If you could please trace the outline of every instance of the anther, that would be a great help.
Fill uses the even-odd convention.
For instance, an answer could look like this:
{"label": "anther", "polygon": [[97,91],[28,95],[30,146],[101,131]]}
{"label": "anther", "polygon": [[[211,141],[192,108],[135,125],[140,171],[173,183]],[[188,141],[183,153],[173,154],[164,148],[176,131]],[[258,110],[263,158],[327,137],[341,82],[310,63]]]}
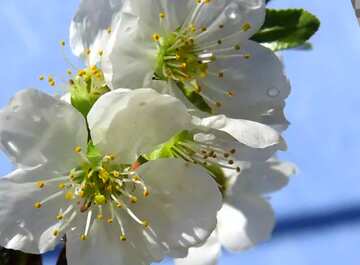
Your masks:
{"label": "anther", "polygon": [[164,19],[166,17],[166,13],[164,12],[160,12],[159,17],[161,18],[159,19]]}
{"label": "anther", "polygon": [[34,208],[39,209],[43,206],[42,205],[40,202],[36,202],[34,205]]}
{"label": "anther", "polygon": [[243,23],[242,29],[245,33],[246,32],[251,29],[251,24],[249,23],[245,23],[244,25]]}
{"label": "anther", "polygon": [[160,40],[161,36],[158,34],[156,33],[152,35],[153,40],[157,42]]}
{"label": "anther", "polygon": [[80,240],[84,241],[87,240],[87,236],[83,234],[80,236]]}
{"label": "anther", "polygon": [[74,152],[77,153],[81,153],[82,149],[80,146],[76,146],[74,149]]}
{"label": "anther", "polygon": [[42,181],[38,181],[36,184],[38,188],[42,188],[41,189],[45,187],[45,183]]}
{"label": "anther", "polygon": [[74,195],[73,192],[69,191],[65,194],[64,198],[65,196],[65,200],[70,201],[74,199]]}
{"label": "anther", "polygon": [[58,214],[56,217],[57,220],[59,221],[63,220],[64,216],[63,214]]}
{"label": "anther", "polygon": [[126,241],[127,239],[125,235],[120,235],[120,240],[122,241]]}
{"label": "anther", "polygon": [[55,229],[53,232],[53,236],[56,237],[58,237],[60,232],[58,229]]}

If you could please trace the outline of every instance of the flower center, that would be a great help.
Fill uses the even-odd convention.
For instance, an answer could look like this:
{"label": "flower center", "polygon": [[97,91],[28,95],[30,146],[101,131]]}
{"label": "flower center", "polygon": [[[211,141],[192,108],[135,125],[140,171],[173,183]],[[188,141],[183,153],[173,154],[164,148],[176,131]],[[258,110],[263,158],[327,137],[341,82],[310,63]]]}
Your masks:
{"label": "flower center", "polygon": [[153,36],[153,40],[156,41],[158,47],[157,62],[155,73],[155,75],[158,79],[179,81],[183,82],[199,78],[203,78],[207,76],[208,66],[207,64],[215,60],[215,57],[210,54],[199,54],[193,37],[196,31],[196,30],[192,25],[184,29],[176,31],[165,36],[161,36],[156,33]]}
{"label": "flower center", "polygon": [[79,239],[86,240],[89,232],[91,223],[95,218],[99,220],[106,220],[109,225],[116,221],[120,227],[121,233],[120,240],[125,241],[126,237],[125,229],[123,223],[117,210],[122,210],[129,215],[134,222],[146,228],[149,226],[149,222],[141,219],[130,209],[130,205],[138,203],[140,196],[146,198],[150,195],[150,193],[142,178],[136,174],[135,170],[138,165],[131,165],[119,164],[115,162],[115,157],[111,155],[100,156],[98,153],[93,153],[84,154],[79,146],[73,150],[80,156],[82,162],[78,167],[71,169],[67,176],[46,181],[37,181],[38,188],[43,189],[55,183],[59,191],[40,201],[35,203],[34,207],[39,209],[49,201],[61,197],[70,204],[67,209],[60,209],[56,218],[59,222],[59,227],[53,231],[53,236],[58,236],[73,220],[77,214],[83,214],[87,213],[87,219],[83,233]]}

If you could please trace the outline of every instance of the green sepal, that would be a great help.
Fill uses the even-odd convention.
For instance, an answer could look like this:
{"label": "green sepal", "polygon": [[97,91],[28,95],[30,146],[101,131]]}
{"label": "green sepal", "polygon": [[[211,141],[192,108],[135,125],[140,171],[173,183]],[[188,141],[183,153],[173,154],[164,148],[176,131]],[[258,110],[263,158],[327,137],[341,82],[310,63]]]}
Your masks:
{"label": "green sepal", "polygon": [[274,9],[267,9],[265,22],[261,29],[251,39],[263,44],[274,51],[276,51],[298,47],[305,45],[308,40],[317,32],[320,26],[320,20],[315,16],[309,12],[303,9],[282,9],[278,10]]}
{"label": "green sepal", "polygon": [[175,150],[176,149],[176,145],[182,142],[186,142],[193,141],[193,134],[190,132],[185,130],[181,132],[174,136],[169,140],[163,144],[159,145],[157,149],[152,152],[144,157],[147,160],[155,160],[163,158],[173,158],[178,157]]}
{"label": "green sepal", "polygon": [[185,87],[184,83],[180,82],[176,82],[176,84],[185,97],[196,107],[200,110],[207,113],[211,114],[212,113],[212,109],[211,108],[204,99],[201,95],[192,88],[188,87]]}
{"label": "green sepal", "polygon": [[82,79],[73,80],[70,86],[71,99],[71,103],[78,111],[82,113],[84,117],[86,117],[94,104],[98,100],[100,96],[110,91],[110,89],[106,85],[99,87],[94,91],[91,90],[93,80],[91,78],[85,81]]}

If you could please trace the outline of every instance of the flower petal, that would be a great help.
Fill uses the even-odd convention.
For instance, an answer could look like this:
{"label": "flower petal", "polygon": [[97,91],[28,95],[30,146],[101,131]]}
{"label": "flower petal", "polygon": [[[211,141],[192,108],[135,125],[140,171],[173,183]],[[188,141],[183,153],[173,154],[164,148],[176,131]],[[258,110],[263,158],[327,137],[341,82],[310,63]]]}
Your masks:
{"label": "flower petal", "polygon": [[61,171],[65,169],[69,170],[73,167],[77,157],[73,150],[77,145],[85,149],[87,140],[87,132],[85,120],[79,112],[70,105],[62,101],[56,99],[42,92],[34,90],[26,90],[18,93],[7,107],[0,111],[0,147],[16,164],[31,167],[41,164],[46,164],[53,169]]}
{"label": "flower petal", "polygon": [[216,42],[219,40],[223,40],[223,42],[230,41],[234,39],[244,41],[248,39],[261,28],[265,19],[265,5],[264,0],[221,0],[216,1],[212,1],[208,3],[203,3],[200,11],[197,17],[193,23],[199,27],[205,27],[206,30],[198,36],[197,41],[200,46],[209,46],[210,43]]}
{"label": "flower petal", "polygon": [[101,58],[98,54],[98,51],[105,50],[111,34],[110,29],[114,28],[120,17],[125,0],[82,0],[80,4],[79,8],[70,25],[70,45],[74,54],[77,56],[84,56],[86,49],[90,49],[92,51],[89,58],[89,64],[92,65],[96,64]]}
{"label": "flower petal", "polygon": [[120,230],[115,224],[111,225],[98,221],[94,221],[94,222],[89,233],[88,239],[84,241],[80,241],[78,234],[72,232],[67,234],[67,252],[66,250],[68,265],[96,265],[100,264],[113,265],[133,265],[137,264],[142,265],[148,265],[152,262],[139,248],[139,242],[134,238],[129,237],[125,243],[120,240]]}
{"label": "flower petal", "polygon": [[135,88],[145,87],[149,81],[150,82],[154,74],[154,70],[156,63],[156,57],[157,51],[155,43],[151,40],[155,30],[149,25],[145,24],[132,15],[124,13],[123,12],[122,17],[114,31],[110,41],[108,45],[106,54],[102,63],[103,71],[106,79],[113,90],[122,87]]}
{"label": "flower petal", "polygon": [[[191,0],[174,1],[164,0],[139,0],[135,1],[130,1],[131,10],[134,15],[138,16],[140,20],[149,25],[156,31],[165,28],[167,29],[167,32],[171,32],[182,26],[187,17],[191,14],[195,5],[195,1]],[[164,18],[160,19],[160,14],[164,15]]]}
{"label": "flower petal", "polygon": [[218,262],[219,257],[221,253],[221,245],[218,239],[217,234],[218,233],[214,232],[212,234],[203,246],[196,248],[191,248],[187,257],[182,259],[176,259],[175,261],[175,265],[216,265]]}
{"label": "flower petal", "polygon": [[241,162],[239,166],[241,169],[241,173],[238,177],[236,181],[231,188],[231,194],[238,194],[244,192],[254,193],[259,194],[268,194],[276,191],[281,189],[289,183],[289,177],[296,174],[296,167],[292,164],[287,162],[281,161],[275,158],[272,158],[264,162],[250,161],[252,162]]}
{"label": "flower petal", "polygon": [[235,199],[237,200],[225,204],[219,213],[218,218],[218,230],[219,238],[223,246],[232,251],[239,251],[250,248],[257,244],[270,238],[275,223],[274,214],[269,204],[259,196],[251,194],[242,194]]}
{"label": "flower petal", "polygon": [[205,127],[225,132],[234,137],[237,141],[246,145],[253,148],[266,148],[272,146],[279,145],[282,141],[281,135],[275,130],[268,126],[255,122],[246,120],[234,119],[230,119],[223,115],[219,115],[206,118],[202,119],[201,125]]}
{"label": "flower petal", "polygon": [[64,199],[54,199],[47,202],[43,205],[41,209],[35,209],[34,204],[57,192],[56,188],[56,184],[46,184],[46,188],[40,189],[35,182],[19,183],[13,182],[13,179],[18,179],[17,175],[22,174],[21,178],[26,179],[25,174],[30,179],[35,179],[37,172],[18,170],[0,180],[0,245],[6,248],[23,251],[28,253],[41,254],[51,250],[55,248],[56,244],[60,242],[58,237],[53,236],[54,230],[58,228],[60,224],[56,221],[56,217],[60,209],[65,209],[66,205]]}
{"label": "flower petal", "polygon": [[67,254],[69,265],[101,264],[114,265],[129,265],[140,264],[144,265],[160,261],[167,255],[184,256],[189,247],[204,241],[215,227],[217,211],[221,208],[221,196],[214,181],[207,176],[206,172],[195,166],[186,164],[180,160],[159,160],[148,162],[140,167],[137,173],[143,178],[150,192],[149,198],[141,198],[139,193],[139,202],[128,206],[139,219],[149,221],[150,226],[145,228],[129,216],[124,209],[115,209],[115,214],[121,220],[126,236],[126,241],[120,241],[121,229],[116,219],[112,225],[97,221],[94,222],[89,233],[88,240],[80,242],[78,233],[67,233]]}
{"label": "flower petal", "polygon": [[[209,72],[213,73],[206,78],[201,80],[202,85],[210,98],[222,103],[221,107],[217,111],[233,118],[240,118],[263,122],[269,119],[275,109],[280,109],[284,106],[284,101],[288,96],[290,92],[290,86],[288,81],[283,72],[283,67],[280,61],[272,51],[252,41],[248,41],[242,46],[240,51],[235,51],[239,54],[234,54],[222,58],[219,55],[217,61],[209,65]],[[287,124],[287,120],[281,119],[279,122]],[[245,59],[243,55],[249,55],[250,59]],[[218,73],[222,73],[221,78],[218,77]]]}
{"label": "flower petal", "polygon": [[[177,249],[184,249],[201,244],[209,237],[216,225],[216,217],[217,211],[221,208],[222,200],[221,195],[214,180],[208,176],[207,172],[200,167],[177,159],[159,159],[161,160],[151,161],[141,166],[137,173],[144,178],[146,184],[149,188],[150,196],[134,206],[134,210],[140,217],[149,221],[150,225],[152,238],[157,244],[163,248],[164,254],[171,255],[175,255],[170,250]],[[177,250],[177,254],[182,253]]]}
{"label": "flower petal", "polygon": [[186,107],[177,99],[168,95],[162,95],[151,89],[138,89],[133,91],[118,89],[104,95],[95,104],[89,114],[88,119],[90,129],[93,142],[100,148],[103,153],[109,153],[117,156],[124,163],[132,163],[142,154],[151,150],[156,146],[164,142],[179,132],[191,126],[191,116],[187,111]]}

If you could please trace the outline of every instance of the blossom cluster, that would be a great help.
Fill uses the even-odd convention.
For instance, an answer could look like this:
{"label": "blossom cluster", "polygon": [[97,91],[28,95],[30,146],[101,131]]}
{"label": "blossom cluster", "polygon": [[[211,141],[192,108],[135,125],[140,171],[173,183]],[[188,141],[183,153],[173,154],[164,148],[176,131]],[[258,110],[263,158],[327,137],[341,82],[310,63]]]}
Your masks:
{"label": "blossom cluster", "polygon": [[[68,70],[69,79],[63,96],[52,96],[35,89],[24,90],[16,94],[9,104],[0,111],[0,147],[17,168],[12,173],[0,179],[0,245],[6,248],[37,254],[46,253],[60,244],[65,244],[68,265],[147,265],[171,256],[178,265],[201,265],[216,264],[223,247],[231,251],[242,251],[269,239],[275,224],[275,217],[269,202],[269,194],[287,185],[289,177],[296,172],[293,164],[276,159],[276,152],[286,150],[286,143],[281,134],[289,124],[284,115],[285,101],[290,92],[290,86],[281,61],[274,51],[252,39],[264,24],[266,12],[265,0],[82,0],[70,26],[70,46],[73,53],[83,60],[84,68]],[[56,86],[54,78],[48,77],[49,85]]]}

